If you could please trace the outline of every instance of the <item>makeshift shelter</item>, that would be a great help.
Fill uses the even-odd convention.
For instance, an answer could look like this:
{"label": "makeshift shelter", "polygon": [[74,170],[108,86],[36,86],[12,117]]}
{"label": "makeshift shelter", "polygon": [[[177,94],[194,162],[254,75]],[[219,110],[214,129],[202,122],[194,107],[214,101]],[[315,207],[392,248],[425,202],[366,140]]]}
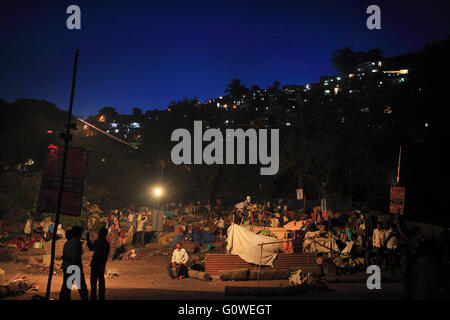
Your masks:
{"label": "makeshift shelter", "polygon": [[261,265],[273,266],[273,262],[277,256],[278,248],[278,244],[269,244],[262,246],[262,256],[261,253],[261,247],[259,244],[276,242],[278,240],[270,237],[259,235],[247,230],[243,227],[233,223],[228,229],[227,252],[237,255],[245,261],[251,263],[259,265],[261,260]]}

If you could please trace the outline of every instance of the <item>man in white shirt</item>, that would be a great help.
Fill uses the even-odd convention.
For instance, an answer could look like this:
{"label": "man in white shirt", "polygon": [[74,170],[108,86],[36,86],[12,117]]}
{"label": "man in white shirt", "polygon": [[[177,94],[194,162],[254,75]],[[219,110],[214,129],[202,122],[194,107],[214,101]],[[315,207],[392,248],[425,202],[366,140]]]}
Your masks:
{"label": "man in white shirt", "polygon": [[137,242],[142,245],[143,243],[144,245],[144,226],[147,219],[146,217],[142,217],[137,223],[136,236],[136,242]]}
{"label": "man in white shirt", "polygon": [[377,228],[373,230],[372,243],[373,246],[376,250],[376,265],[380,267],[381,269],[381,265],[383,261],[383,254],[382,250],[385,243],[385,232],[381,227],[381,223],[377,223]]}
{"label": "man in white shirt", "polygon": [[169,279],[174,279],[172,268],[176,268],[176,277],[181,280],[183,277],[187,276],[187,271],[186,264],[189,258],[187,252],[183,247],[182,249],[182,244],[183,243],[179,242],[176,244],[176,248],[173,252],[171,262],[168,266],[168,269]]}

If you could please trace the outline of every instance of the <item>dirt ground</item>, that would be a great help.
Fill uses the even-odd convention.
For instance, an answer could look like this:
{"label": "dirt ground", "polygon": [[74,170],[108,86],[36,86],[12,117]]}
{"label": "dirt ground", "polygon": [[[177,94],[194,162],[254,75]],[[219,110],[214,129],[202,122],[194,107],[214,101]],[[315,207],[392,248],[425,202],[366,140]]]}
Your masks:
{"label": "dirt ground", "polygon": [[[225,286],[257,287],[257,281],[226,281],[216,280],[208,282],[192,278],[188,278],[181,280],[169,280],[166,267],[170,261],[170,256],[147,256],[132,260],[120,260],[108,261],[107,268],[114,268],[120,272],[120,276],[106,277],[106,300],[225,300],[229,299],[236,300],[256,299],[260,300],[271,299],[308,299],[321,300],[354,299],[381,299],[396,300],[404,298],[401,283],[384,283],[381,290],[368,290],[365,282],[341,283],[329,283],[330,292],[312,293],[294,296],[271,297],[265,296],[254,296],[242,297],[225,295]],[[6,272],[5,278],[6,282],[20,272],[29,279],[38,281],[41,290],[5,298],[3,300],[29,300],[35,295],[45,295],[48,276],[44,274],[38,274],[27,269],[25,263],[0,262],[0,268]],[[53,277],[51,291],[51,299],[57,299],[62,283],[62,270],[57,270]],[[260,287],[277,287],[290,285],[287,280],[260,281]],[[90,268],[85,265],[84,269],[87,285],[90,290],[89,278]],[[77,291],[72,290],[72,299],[79,301],[80,297]]]}

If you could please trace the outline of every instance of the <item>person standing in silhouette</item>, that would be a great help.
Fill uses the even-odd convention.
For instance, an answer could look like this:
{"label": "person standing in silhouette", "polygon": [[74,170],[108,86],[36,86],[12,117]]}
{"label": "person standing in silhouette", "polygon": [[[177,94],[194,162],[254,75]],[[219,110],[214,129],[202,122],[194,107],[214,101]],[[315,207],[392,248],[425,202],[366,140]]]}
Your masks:
{"label": "person standing in silhouette", "polygon": [[62,268],[64,273],[62,286],[59,297],[60,300],[71,300],[71,287],[69,288],[67,284],[67,280],[72,274],[67,272],[70,266],[77,266],[80,270],[80,284],[81,288],[77,288],[82,299],[83,300],[88,300],[88,291],[83,271],[82,258],[82,244],[81,240],[82,230],[79,226],[74,226],[71,231],[72,238],[66,242],[63,249],[63,255],[62,257],[63,261]]}
{"label": "person standing in silhouette", "polygon": [[97,300],[97,281],[98,285],[99,300],[105,300],[105,280],[104,275],[106,264],[109,254],[110,249],[110,245],[106,238],[108,231],[106,228],[100,228],[98,235],[98,239],[93,243],[90,242],[90,238],[88,233],[88,239],[87,244],[90,250],[94,252],[91,262],[91,274],[90,278],[91,290],[91,300]]}

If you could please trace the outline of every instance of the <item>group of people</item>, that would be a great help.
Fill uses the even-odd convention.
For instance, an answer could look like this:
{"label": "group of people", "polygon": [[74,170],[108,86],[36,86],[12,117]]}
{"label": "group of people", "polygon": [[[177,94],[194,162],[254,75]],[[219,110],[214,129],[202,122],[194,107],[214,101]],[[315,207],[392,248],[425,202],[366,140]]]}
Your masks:
{"label": "group of people", "polygon": [[350,251],[345,253],[355,257],[363,257],[365,266],[375,264],[379,266],[383,269],[389,269],[395,274],[400,270],[401,266],[400,256],[416,249],[421,240],[420,233],[408,231],[402,217],[395,215],[381,215],[363,214],[358,210],[346,215],[342,215],[337,218],[324,212],[317,212],[311,213],[310,224],[306,227],[306,231],[315,230],[320,226],[330,234],[334,238],[339,249],[343,249],[351,244]]}
{"label": "group of people", "polygon": [[[88,291],[83,270],[82,257],[83,252],[81,239],[82,235],[82,228],[77,226],[65,232],[67,240],[64,245],[62,257],[63,262],[61,267],[63,271],[63,281],[59,297],[60,300],[71,300],[71,291],[74,280],[76,282],[79,293],[82,300],[89,300]],[[91,243],[89,232],[87,235],[87,245],[90,251],[94,251],[90,265],[91,269],[90,280],[91,293],[90,300],[97,300],[97,290],[99,300],[105,300],[105,293],[106,289],[104,273],[110,250],[110,245],[107,239],[108,230],[102,227],[98,233],[98,239]],[[178,242],[173,252],[171,261],[167,268],[168,270],[169,279],[184,279],[188,274],[187,263],[189,259],[187,251],[182,247],[182,243]],[[74,266],[79,269],[79,282],[75,279],[69,280],[74,270]]]}
{"label": "group of people", "polygon": [[[63,262],[61,267],[64,275],[61,291],[59,296],[60,300],[71,300],[71,294],[72,284],[75,279],[69,282],[69,277],[72,275],[73,267],[79,268],[79,281],[77,285],[82,300],[88,300],[88,291],[83,271],[82,256],[83,252],[81,239],[82,235],[82,231],[81,227],[76,226],[71,229],[66,231],[66,243],[64,244],[62,258]],[[98,239],[91,243],[89,232],[87,235],[87,245],[90,251],[94,251],[90,265],[91,269],[90,281],[91,289],[90,300],[97,300],[97,283],[98,285],[98,298],[105,301],[105,282],[104,273],[110,250],[110,245],[106,237],[109,231],[103,227],[98,231]]]}

